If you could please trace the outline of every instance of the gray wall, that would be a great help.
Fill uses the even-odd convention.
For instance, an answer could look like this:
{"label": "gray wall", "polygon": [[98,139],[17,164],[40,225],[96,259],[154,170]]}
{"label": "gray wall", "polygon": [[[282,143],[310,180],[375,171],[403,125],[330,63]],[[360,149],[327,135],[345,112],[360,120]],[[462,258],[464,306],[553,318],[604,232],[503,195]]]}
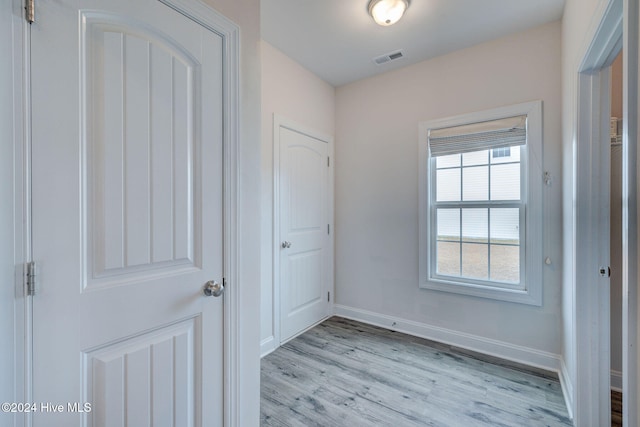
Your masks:
{"label": "gray wall", "polygon": [[262,65],[262,209],[261,280],[261,345],[263,354],[275,349],[280,344],[275,334],[276,324],[279,320],[279,314],[274,312],[275,303],[274,299],[275,291],[273,280],[273,236],[273,195],[274,181],[273,158],[273,115],[278,114],[301,125],[332,137],[335,131],[335,92],[334,88],[266,42],[261,41]]}
{"label": "gray wall", "polygon": [[[561,80],[560,21],[480,45],[337,88],[336,95],[336,304],[350,309],[376,313],[476,337],[556,355],[561,352],[561,188],[559,179],[561,172]],[[537,307],[420,289],[418,283],[418,122],[529,101],[543,100],[544,122],[544,155],[541,168],[550,172],[554,180],[544,191],[544,252],[554,263],[544,269],[544,298],[542,307]]]}

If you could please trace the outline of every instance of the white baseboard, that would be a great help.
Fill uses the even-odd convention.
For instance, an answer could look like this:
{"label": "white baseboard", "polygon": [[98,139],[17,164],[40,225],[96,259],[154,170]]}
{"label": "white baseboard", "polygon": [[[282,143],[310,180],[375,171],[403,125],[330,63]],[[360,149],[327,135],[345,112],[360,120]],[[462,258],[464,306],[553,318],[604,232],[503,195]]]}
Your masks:
{"label": "white baseboard", "polygon": [[[336,304],[334,308],[334,313],[339,316],[424,338],[474,351],[557,373],[558,375],[569,417],[573,420],[573,385],[563,358],[559,355],[478,336],[409,320]],[[612,371],[612,385],[615,384]]]}
{"label": "white baseboard", "polygon": [[554,372],[559,372],[561,359],[558,355],[479,336],[465,333],[391,316],[335,304],[334,313],[339,316],[401,332],[439,342],[459,347],[511,361]]}
{"label": "white baseboard", "polygon": [[573,384],[567,368],[563,358],[560,358],[560,369],[558,373],[562,390],[564,397],[565,402],[570,418],[574,420],[573,411]]}
{"label": "white baseboard", "polygon": [[290,337],[286,339],[281,341],[280,345],[282,345],[288,342],[301,335],[317,326],[325,321],[331,317],[331,315],[326,315],[326,316],[309,326],[299,331]]}
{"label": "white baseboard", "polygon": [[612,369],[610,374],[611,376],[611,389],[615,391],[622,392],[623,381],[622,376],[622,372],[618,371]]}
{"label": "white baseboard", "polygon": [[570,418],[573,419],[573,386],[563,358],[559,355],[474,335],[409,320],[336,304],[334,308],[335,315],[408,334],[485,354],[557,373],[559,378],[565,402]]}
{"label": "white baseboard", "polygon": [[274,351],[278,348],[278,346],[276,342],[275,338],[272,334],[272,336],[268,337],[267,338],[262,340],[260,344],[260,354],[261,354],[260,358],[262,358]]}
{"label": "white baseboard", "polygon": [[301,330],[292,336],[283,341],[279,343],[275,336],[271,336],[266,338],[261,341],[260,345],[261,359],[277,349],[283,344],[291,340],[313,328],[325,321],[331,316],[326,314],[326,316],[306,328]]}

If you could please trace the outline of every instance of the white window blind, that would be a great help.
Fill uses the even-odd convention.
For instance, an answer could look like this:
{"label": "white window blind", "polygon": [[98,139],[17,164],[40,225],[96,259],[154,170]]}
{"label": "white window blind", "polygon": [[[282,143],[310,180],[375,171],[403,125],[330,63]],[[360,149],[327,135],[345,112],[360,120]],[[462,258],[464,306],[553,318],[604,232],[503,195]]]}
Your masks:
{"label": "white window blind", "polygon": [[440,156],[499,148],[525,145],[527,138],[526,126],[527,116],[523,115],[502,119],[437,129],[430,129],[428,137],[429,148],[431,157],[436,157]]}

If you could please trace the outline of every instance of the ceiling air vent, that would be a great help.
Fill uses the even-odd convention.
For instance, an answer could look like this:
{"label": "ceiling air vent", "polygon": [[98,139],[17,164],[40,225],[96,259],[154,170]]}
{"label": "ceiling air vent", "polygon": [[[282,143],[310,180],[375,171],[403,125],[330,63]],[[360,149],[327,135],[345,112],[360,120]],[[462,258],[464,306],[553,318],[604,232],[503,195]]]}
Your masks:
{"label": "ceiling air vent", "polygon": [[394,60],[398,60],[404,56],[402,50],[399,50],[394,52],[383,55],[380,56],[373,59],[373,60],[377,65],[381,65],[390,62]]}

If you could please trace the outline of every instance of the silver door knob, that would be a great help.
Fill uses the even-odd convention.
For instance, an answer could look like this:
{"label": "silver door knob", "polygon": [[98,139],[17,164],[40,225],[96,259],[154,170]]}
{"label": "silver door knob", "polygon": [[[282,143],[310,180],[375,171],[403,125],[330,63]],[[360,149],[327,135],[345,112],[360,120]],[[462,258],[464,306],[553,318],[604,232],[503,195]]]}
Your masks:
{"label": "silver door knob", "polygon": [[291,242],[285,241],[281,244],[282,248],[290,248],[291,246]]}
{"label": "silver door knob", "polygon": [[218,283],[215,281],[208,281],[204,286],[203,292],[205,296],[211,296],[218,297],[222,294],[224,290],[224,286],[222,284]]}

